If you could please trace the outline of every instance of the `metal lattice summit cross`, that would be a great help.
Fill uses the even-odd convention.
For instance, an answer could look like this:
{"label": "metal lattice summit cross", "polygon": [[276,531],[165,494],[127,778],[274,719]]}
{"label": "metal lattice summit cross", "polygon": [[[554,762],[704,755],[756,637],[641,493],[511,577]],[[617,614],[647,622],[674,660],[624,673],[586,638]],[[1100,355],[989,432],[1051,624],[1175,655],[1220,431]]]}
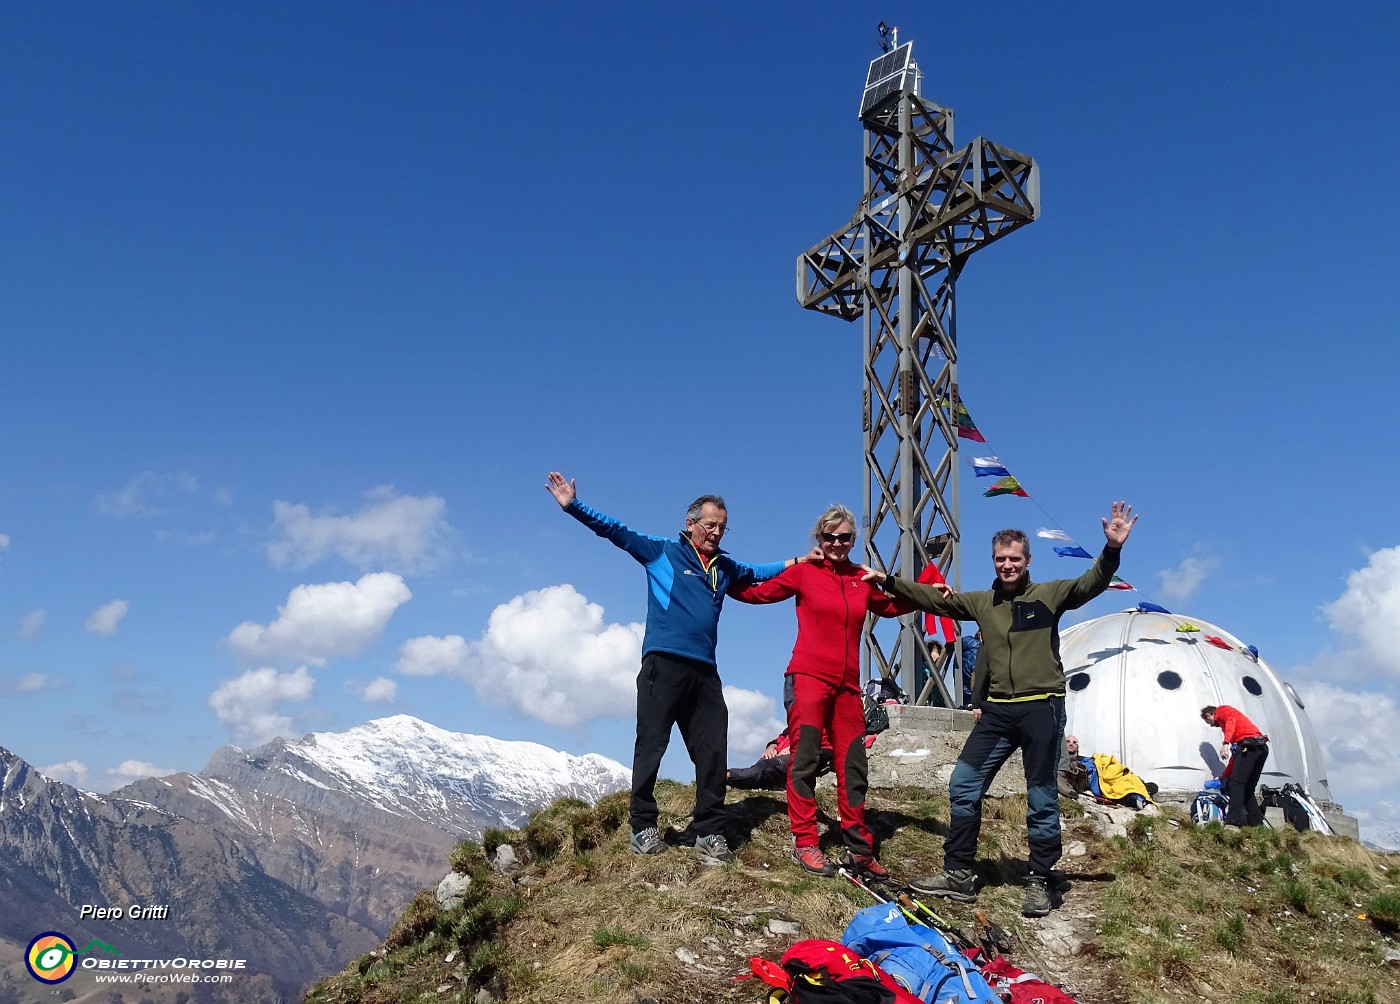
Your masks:
{"label": "metal lattice summit cross", "polygon": [[[1033,159],[980,137],[955,150],[952,111],[920,98],[921,76],[909,42],[872,60],[860,109],[864,133],[865,193],[850,223],[797,258],[797,299],[806,308],[864,324],[864,387],[862,409],[866,482],[863,496],[866,562],[892,574],[913,578],[933,559],[954,588],[960,588],[958,478],[956,281],[970,255],[1039,216],[1039,169]],[[952,673],[951,689],[942,670],[961,646],[952,646],[936,664],[922,630],[922,615],[908,615],[892,623],[866,618],[862,675],[893,678],[919,702],[961,707],[962,674]]]}

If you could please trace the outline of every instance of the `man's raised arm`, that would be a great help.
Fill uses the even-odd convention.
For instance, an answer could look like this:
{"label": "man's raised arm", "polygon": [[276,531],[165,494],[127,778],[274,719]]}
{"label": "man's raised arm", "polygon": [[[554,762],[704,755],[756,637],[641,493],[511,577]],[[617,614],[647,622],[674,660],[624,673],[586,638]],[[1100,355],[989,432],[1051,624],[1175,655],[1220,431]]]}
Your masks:
{"label": "man's raised arm", "polygon": [[1079,607],[1101,594],[1107,589],[1120,565],[1121,550],[1138,518],[1132,514],[1132,506],[1123,501],[1112,502],[1110,516],[1101,518],[1106,544],[1102,553],[1095,561],[1093,567],[1073,582],[1070,587],[1066,602],[1070,609]]}
{"label": "man's raised arm", "polygon": [[863,564],[863,580],[871,582],[882,589],[886,594],[896,599],[906,601],[918,609],[961,620],[976,619],[963,596],[957,593],[946,583],[923,584],[888,575]]}

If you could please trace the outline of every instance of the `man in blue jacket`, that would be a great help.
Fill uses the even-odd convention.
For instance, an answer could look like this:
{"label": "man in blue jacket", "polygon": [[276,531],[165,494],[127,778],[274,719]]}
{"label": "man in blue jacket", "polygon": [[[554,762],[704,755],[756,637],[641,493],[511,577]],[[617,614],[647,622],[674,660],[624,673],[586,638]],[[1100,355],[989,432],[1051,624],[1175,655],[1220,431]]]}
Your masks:
{"label": "man in blue jacket", "polygon": [[704,494],[687,509],[684,531],[674,538],[647,536],[577,501],[575,481],[550,471],[546,486],[563,510],[645,566],[649,586],[648,607],[640,673],[637,679],[637,717],[630,810],[632,851],[645,855],[660,854],[668,848],[659,834],[655,784],[673,725],[678,725],[696,771],[695,851],[703,864],[720,864],[735,859],[724,837],[728,717],[715,657],[718,621],[727,589],[769,579],[806,556],[752,567],[736,561],[718,547],[727,527],[727,511],[722,497]]}

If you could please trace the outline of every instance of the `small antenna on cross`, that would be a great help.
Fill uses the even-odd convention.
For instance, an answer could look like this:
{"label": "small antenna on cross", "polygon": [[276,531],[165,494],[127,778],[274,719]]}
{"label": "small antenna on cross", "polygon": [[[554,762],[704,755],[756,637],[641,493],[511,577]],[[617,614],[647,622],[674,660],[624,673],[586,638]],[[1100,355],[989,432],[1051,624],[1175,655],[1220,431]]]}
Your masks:
{"label": "small antenna on cross", "polygon": [[880,37],[880,44],[882,51],[888,53],[898,45],[898,26],[890,27],[882,20],[876,28]]}

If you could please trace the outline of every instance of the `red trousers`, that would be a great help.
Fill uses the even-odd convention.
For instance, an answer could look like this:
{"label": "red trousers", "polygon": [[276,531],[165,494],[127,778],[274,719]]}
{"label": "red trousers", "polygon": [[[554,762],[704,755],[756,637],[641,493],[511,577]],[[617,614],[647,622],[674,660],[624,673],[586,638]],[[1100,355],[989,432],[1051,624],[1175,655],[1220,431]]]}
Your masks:
{"label": "red trousers", "polygon": [[839,823],[845,845],[857,855],[873,854],[873,839],[864,822],[864,806],[867,788],[868,769],[864,739],[865,723],[861,694],[855,685],[837,685],[805,674],[792,674],[793,700],[788,710],[788,735],[793,747],[787,785],[788,812],[795,845],[799,848],[818,846],[815,781],[818,774],[823,734],[834,752],[833,767],[836,779]]}

